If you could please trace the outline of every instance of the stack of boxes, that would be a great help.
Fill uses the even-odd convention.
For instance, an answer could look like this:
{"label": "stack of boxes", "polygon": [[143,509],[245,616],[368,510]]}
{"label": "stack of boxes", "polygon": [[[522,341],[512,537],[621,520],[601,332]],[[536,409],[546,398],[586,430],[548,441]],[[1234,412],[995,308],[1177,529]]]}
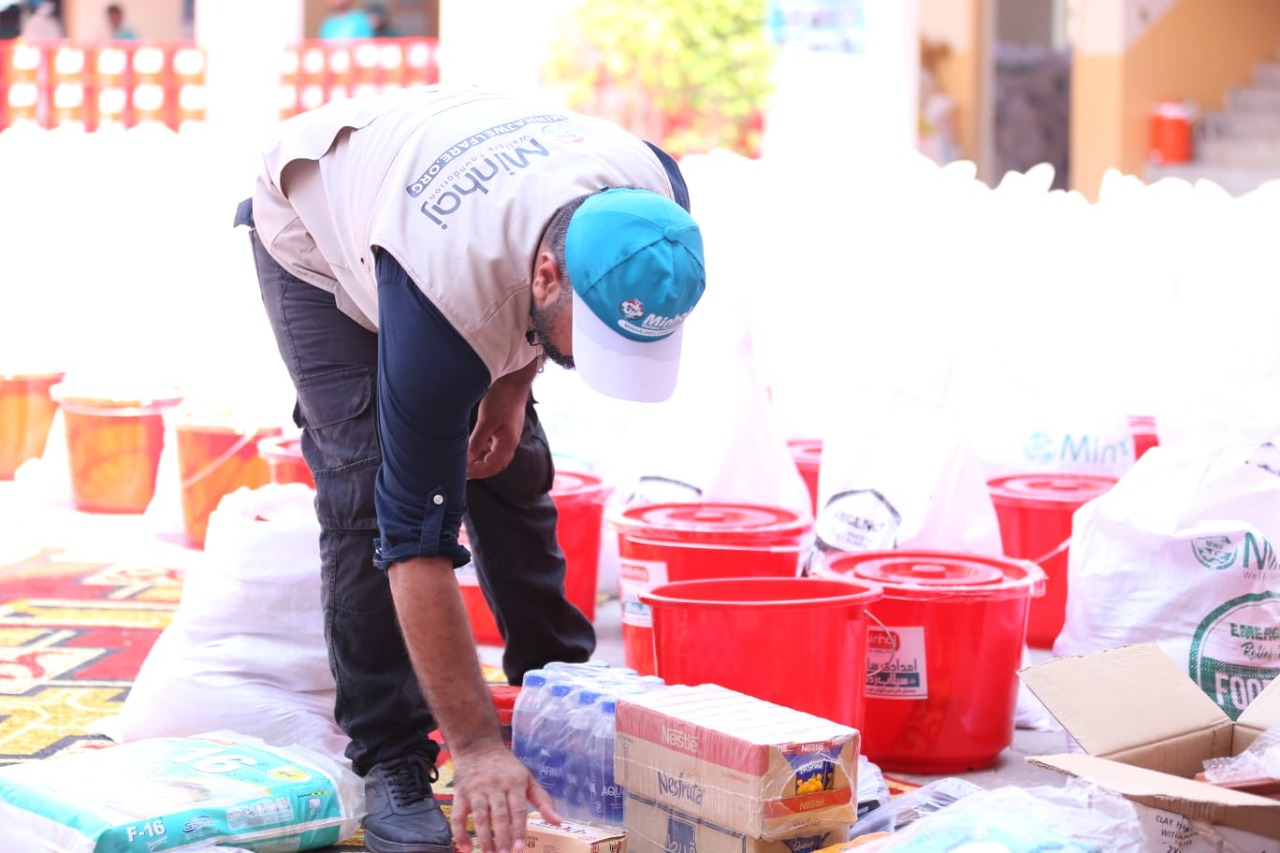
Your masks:
{"label": "stack of boxes", "polygon": [[857,762],[859,738],[858,730],[711,684],[674,687],[618,699],[614,778],[626,791],[625,819],[630,853],[809,853],[846,840],[857,813]]}

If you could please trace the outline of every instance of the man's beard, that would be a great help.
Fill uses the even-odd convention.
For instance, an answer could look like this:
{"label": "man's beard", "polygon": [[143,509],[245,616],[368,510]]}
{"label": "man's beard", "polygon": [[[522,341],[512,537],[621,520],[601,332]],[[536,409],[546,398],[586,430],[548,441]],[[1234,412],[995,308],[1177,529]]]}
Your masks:
{"label": "man's beard", "polygon": [[562,352],[551,341],[551,334],[563,324],[562,303],[572,300],[572,291],[565,287],[555,302],[543,308],[532,307],[532,317],[534,340],[541,345],[544,355],[554,363],[566,369],[572,370],[575,366],[573,357]]}

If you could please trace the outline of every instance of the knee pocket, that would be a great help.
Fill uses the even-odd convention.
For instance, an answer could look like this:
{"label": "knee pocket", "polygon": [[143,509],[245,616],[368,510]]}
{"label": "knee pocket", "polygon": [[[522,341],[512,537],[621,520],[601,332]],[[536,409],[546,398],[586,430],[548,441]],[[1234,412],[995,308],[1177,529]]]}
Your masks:
{"label": "knee pocket", "polygon": [[298,420],[306,432],[302,451],[315,479],[318,493],[318,510],[322,524],[350,528],[360,528],[376,524],[373,491],[380,462],[376,410],[375,376],[372,370],[360,369],[320,377],[301,384],[298,389]]}

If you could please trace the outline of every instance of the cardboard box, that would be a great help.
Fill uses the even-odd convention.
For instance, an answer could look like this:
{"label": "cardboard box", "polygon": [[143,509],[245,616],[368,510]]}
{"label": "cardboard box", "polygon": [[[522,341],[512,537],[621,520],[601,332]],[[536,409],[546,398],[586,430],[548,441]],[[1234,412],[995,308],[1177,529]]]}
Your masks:
{"label": "cardboard box", "polygon": [[627,792],[625,808],[626,825],[632,853],[811,853],[846,839],[850,829],[849,825],[834,829],[812,831],[790,838],[770,840],[750,836],[702,818]]}
{"label": "cardboard box", "polygon": [[528,853],[627,853],[627,834],[614,827],[608,827],[562,821],[558,827],[543,819],[539,813],[533,812],[528,815],[525,848]]}
{"label": "cardboard box", "polygon": [[1028,758],[1028,763],[1087,779],[1139,804],[1213,825],[1237,829],[1267,839],[1280,840],[1280,801],[1192,780],[1207,758],[1237,755],[1269,727],[1280,725],[1280,679],[1259,693],[1234,724],[1196,684],[1154,644],[1138,644],[1082,656],[1057,658],[1020,671],[1019,676],[1088,754],[1069,753]]}
{"label": "cardboard box", "polygon": [[711,684],[660,690],[621,698],[617,705],[617,736],[615,748],[615,781],[630,794],[689,815],[745,837],[773,840],[820,833],[852,825],[856,821],[857,759],[860,733],[855,729]]}

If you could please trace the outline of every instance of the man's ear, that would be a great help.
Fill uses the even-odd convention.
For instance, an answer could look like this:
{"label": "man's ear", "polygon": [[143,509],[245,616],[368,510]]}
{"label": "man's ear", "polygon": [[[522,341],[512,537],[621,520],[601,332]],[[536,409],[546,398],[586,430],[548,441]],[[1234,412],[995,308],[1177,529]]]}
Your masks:
{"label": "man's ear", "polygon": [[559,267],[554,252],[549,248],[541,248],[536,257],[531,284],[532,294],[534,305],[541,308],[553,303],[559,296],[563,285]]}

